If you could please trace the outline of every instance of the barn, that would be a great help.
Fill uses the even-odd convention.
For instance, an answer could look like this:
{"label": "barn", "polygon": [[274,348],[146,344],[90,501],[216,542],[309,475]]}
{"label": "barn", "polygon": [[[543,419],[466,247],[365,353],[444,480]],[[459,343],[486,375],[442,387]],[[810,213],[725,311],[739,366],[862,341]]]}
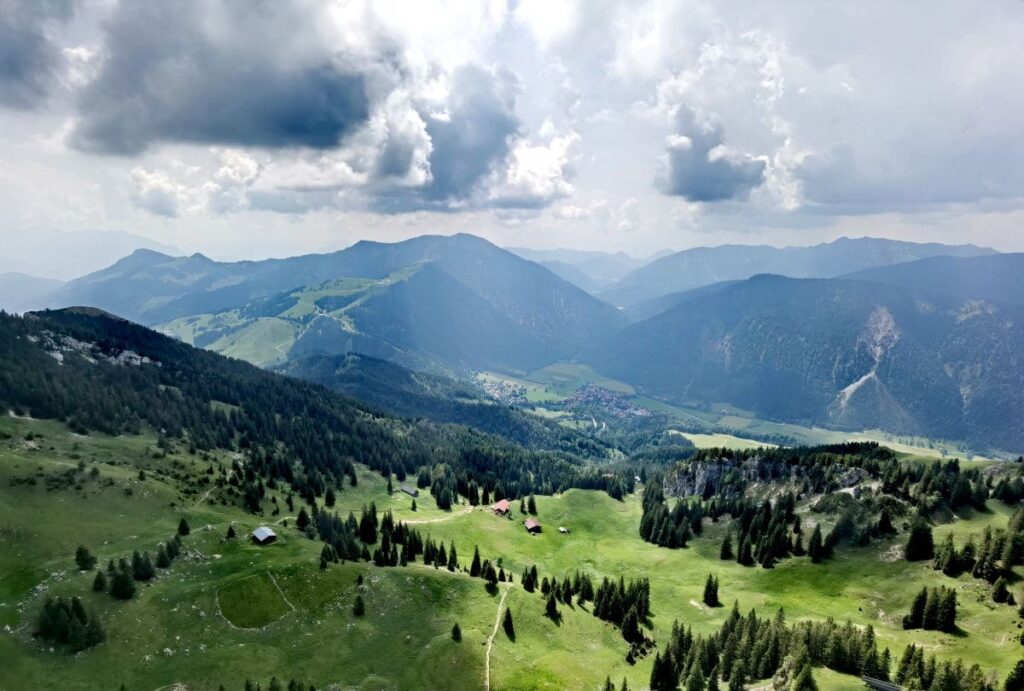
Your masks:
{"label": "barn", "polygon": [[262,546],[270,544],[276,541],[276,534],[269,527],[261,526],[253,531],[251,535],[253,542]]}
{"label": "barn", "polygon": [[535,534],[541,532],[541,525],[535,518],[530,518],[524,521],[524,526],[526,530],[530,533]]}
{"label": "barn", "polygon": [[504,516],[509,514],[510,510],[510,504],[507,499],[503,499],[492,505],[491,509],[494,514]]}
{"label": "barn", "polygon": [[418,497],[419,493],[418,489],[407,484],[403,484],[400,486],[400,490],[405,493],[412,497]]}

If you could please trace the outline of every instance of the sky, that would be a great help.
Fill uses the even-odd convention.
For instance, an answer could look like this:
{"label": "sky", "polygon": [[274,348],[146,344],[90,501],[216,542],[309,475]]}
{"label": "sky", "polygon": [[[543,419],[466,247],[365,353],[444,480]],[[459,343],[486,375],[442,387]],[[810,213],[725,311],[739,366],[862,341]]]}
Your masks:
{"label": "sky", "polygon": [[0,0],[0,236],[10,249],[71,237],[68,248],[110,241],[119,252],[125,237],[227,260],[335,250],[363,238],[392,241],[426,233],[474,232],[504,246],[620,250],[640,257],[660,250],[723,244],[809,245],[847,235],[987,245],[1004,251],[1024,251],[1024,2],[904,2],[500,0],[475,2],[319,0]]}

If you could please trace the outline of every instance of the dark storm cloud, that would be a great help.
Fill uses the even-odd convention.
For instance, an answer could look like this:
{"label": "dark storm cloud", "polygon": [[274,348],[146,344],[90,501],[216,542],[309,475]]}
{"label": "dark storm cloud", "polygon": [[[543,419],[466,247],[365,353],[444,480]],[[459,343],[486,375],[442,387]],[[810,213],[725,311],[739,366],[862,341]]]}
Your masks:
{"label": "dark storm cloud", "polygon": [[325,48],[317,50],[316,16],[288,3],[225,1],[215,2],[149,2],[122,0],[108,26],[106,44],[107,58],[97,79],[82,92],[78,105],[80,120],[70,140],[78,149],[132,155],[157,142],[189,142],[274,148],[296,146],[324,149],[337,146],[344,137],[367,120],[370,108],[365,74]]}
{"label": "dark storm cloud", "polygon": [[704,128],[696,123],[693,112],[688,108],[680,107],[676,116],[675,134],[667,148],[667,166],[660,184],[663,192],[697,202],[709,202],[743,198],[754,188],[760,185],[764,178],[765,162],[748,158],[720,157],[710,155],[714,149],[723,143],[722,130],[718,127]]}
{"label": "dark storm cloud", "polygon": [[[420,189],[404,189],[393,194],[384,193],[374,200],[374,208],[386,212],[402,212],[420,208],[445,209],[469,200],[495,166],[504,161],[509,153],[510,143],[520,124],[515,109],[516,83],[514,77],[505,73],[494,74],[473,65],[456,70],[445,118],[424,114],[432,147],[429,157],[431,180]],[[396,169],[407,168],[412,151],[397,147],[381,159]]]}
{"label": "dark storm cloud", "polygon": [[72,13],[72,0],[0,0],[0,105],[22,109],[34,108],[44,101],[50,90],[61,59],[60,49],[51,42],[46,33],[46,26],[49,21],[67,19]]}

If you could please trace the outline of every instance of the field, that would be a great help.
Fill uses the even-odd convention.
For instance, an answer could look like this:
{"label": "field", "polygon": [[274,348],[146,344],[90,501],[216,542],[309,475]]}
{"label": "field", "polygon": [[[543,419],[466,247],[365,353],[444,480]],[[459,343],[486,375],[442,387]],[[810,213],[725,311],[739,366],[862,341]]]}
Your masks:
{"label": "field", "polygon": [[674,429],[668,432],[677,434],[691,441],[696,448],[724,448],[744,450],[761,448],[763,447],[772,448],[778,445],[743,438],[728,434],[719,433],[707,434],[679,432]]}
{"label": "field", "polygon": [[[216,454],[207,461],[182,451],[161,455],[153,437],[78,437],[56,423],[1,418],[0,431],[0,625],[11,627],[0,638],[0,688],[155,689],[178,683],[189,689],[240,689],[245,679],[296,678],[323,688],[481,688],[489,674],[490,689],[598,688],[606,676],[645,689],[650,672],[650,657],[630,666],[621,634],[580,606],[561,607],[562,619],[557,625],[544,616],[542,599],[518,586],[522,569],[535,563],[542,575],[563,577],[579,568],[595,576],[651,577],[654,638],[664,642],[675,618],[703,634],[715,630],[727,611],[699,605],[701,587],[709,572],[720,577],[722,600],[771,615],[781,606],[790,620],[831,616],[874,626],[880,641],[897,653],[912,640],[943,656],[961,657],[1003,675],[1020,653],[1012,608],[991,604],[980,582],[960,578],[962,635],[903,631],[897,623],[917,588],[953,582],[925,565],[885,561],[879,556],[888,545],[857,550],[841,549],[834,560],[818,566],[793,558],[772,569],[746,568],[716,559],[722,525],[712,525],[686,550],[669,551],[644,543],[636,536],[641,504],[636,494],[619,503],[602,493],[575,490],[553,497],[536,497],[543,534],[528,536],[520,521],[498,518],[483,507],[456,506],[451,512],[439,511],[426,491],[415,500],[403,493],[387,494],[385,477],[360,468],[357,485],[340,491],[336,509],[343,515],[371,502],[446,544],[454,542],[465,566],[477,545],[483,557],[498,560],[516,579],[492,593],[466,574],[416,565],[390,569],[351,563],[318,569],[319,544],[296,531],[291,515],[258,517],[219,503],[202,482],[207,467],[232,463],[230,454]],[[71,558],[78,543],[87,544],[102,564],[138,549],[151,550],[173,534],[181,516],[193,526],[181,558],[127,603],[90,591],[92,573],[78,573]],[[75,657],[32,639],[34,617],[45,595],[79,595],[105,622],[109,641]],[[972,513],[936,530],[937,541],[951,530],[959,542],[989,526],[1005,526],[1009,510],[993,502],[990,512]],[[274,525],[279,541],[264,548],[244,539],[260,523]],[[815,671],[822,688],[859,688],[856,680],[825,670]],[[514,641],[495,625],[503,605],[511,609],[515,625]],[[366,601],[366,615],[357,618],[351,610],[357,593]],[[463,641],[453,642],[449,631],[458,621]],[[228,525],[233,524],[241,539],[224,540]]]}

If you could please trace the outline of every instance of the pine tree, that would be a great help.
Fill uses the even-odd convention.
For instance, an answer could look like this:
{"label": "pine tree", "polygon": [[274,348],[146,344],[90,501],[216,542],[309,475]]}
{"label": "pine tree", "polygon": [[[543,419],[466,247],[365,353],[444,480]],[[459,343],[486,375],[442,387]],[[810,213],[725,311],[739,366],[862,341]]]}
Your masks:
{"label": "pine tree", "polygon": [[700,666],[699,664],[694,664],[686,683],[686,691],[705,691],[706,681]]}
{"label": "pine tree", "polygon": [[[471,564],[469,573],[471,577],[479,577],[481,570],[481,563],[479,551],[477,546],[475,546],[473,558]],[[524,580],[524,588],[525,586],[525,578]]]}
{"label": "pine tree", "polygon": [[703,599],[704,603],[710,607],[718,607],[720,603],[718,595],[718,581],[714,576],[709,575],[704,586]]}
{"label": "pine tree", "polygon": [[816,524],[812,533],[807,549],[807,553],[813,563],[820,563],[823,557],[823,543],[820,525]]}
{"label": "pine tree", "polygon": [[528,498],[527,507],[529,514],[533,515],[537,515],[537,510],[535,498],[533,494],[531,493]]}
{"label": "pine tree", "polygon": [[353,607],[353,614],[358,617],[362,617],[365,613],[365,604],[363,599],[361,595],[357,595]]}
{"label": "pine tree", "polygon": [[458,623],[455,623],[452,628],[451,633],[452,640],[459,643],[462,639],[462,634],[461,629]]}
{"label": "pine tree", "polygon": [[305,531],[306,527],[310,524],[310,517],[305,507],[301,507],[296,519],[296,524],[297,528],[301,531]]}
{"label": "pine tree", "polygon": [[106,584],[107,586],[106,578],[102,570],[97,570],[96,575],[93,581],[92,587],[93,591],[98,592],[102,592],[106,590]]}
{"label": "pine tree", "polygon": [[808,660],[802,667],[794,679],[791,687],[791,691],[817,691],[818,688],[812,674],[812,667]]}
{"label": "pine tree", "polygon": [[556,598],[552,591],[548,596],[546,603],[546,615],[553,620],[557,620],[559,615]]}
{"label": "pine tree", "polygon": [[190,527],[186,519],[182,518],[179,523],[178,529],[177,531],[179,536],[188,536],[190,533]]}
{"label": "pine tree", "polygon": [[730,529],[727,533],[722,543],[720,551],[720,560],[732,560],[734,557],[732,545],[732,533]]}
{"label": "pine tree", "polygon": [[327,508],[331,508],[335,506],[336,502],[336,495],[333,487],[329,487],[326,491],[324,497],[324,504]]}
{"label": "pine tree", "polygon": [[732,670],[729,681],[729,691],[742,691],[747,680],[747,676],[746,665],[743,659],[738,659]]}
{"label": "pine tree", "polygon": [[165,546],[161,543],[158,547],[156,561],[156,566],[159,568],[165,569],[169,567],[171,562]]}
{"label": "pine tree", "polygon": [[514,626],[510,609],[506,607],[503,620],[503,630],[509,639],[514,640],[515,636]]}
{"label": "pine tree", "polygon": [[411,511],[416,512],[417,510],[417,504],[415,499],[416,498],[412,499],[411,507]]}
{"label": "pine tree", "polygon": [[229,527],[226,534],[226,539],[231,540],[236,539],[236,534],[235,530],[233,526],[229,524]]}
{"label": "pine tree", "polygon": [[931,559],[934,555],[934,545],[931,527],[921,518],[917,518],[912,524],[905,550],[906,561],[918,561]]}
{"label": "pine tree", "polygon": [[80,571],[88,571],[93,569],[96,564],[96,559],[84,545],[79,545],[76,550],[75,559],[77,565]]}
{"label": "pine tree", "polygon": [[1024,691],[1024,659],[1017,661],[1014,667],[1005,680],[1004,685],[1004,691]]}
{"label": "pine tree", "polygon": [[992,587],[991,596],[993,601],[997,603],[1005,603],[1008,599],[1010,594],[1007,587],[1007,583],[1004,577],[1000,576],[995,582]]}

